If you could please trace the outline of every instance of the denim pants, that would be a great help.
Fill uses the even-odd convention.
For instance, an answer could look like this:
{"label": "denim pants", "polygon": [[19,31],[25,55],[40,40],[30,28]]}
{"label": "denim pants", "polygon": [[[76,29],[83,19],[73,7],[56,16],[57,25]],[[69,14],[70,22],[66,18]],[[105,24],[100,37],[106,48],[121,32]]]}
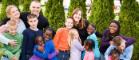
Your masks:
{"label": "denim pants", "polygon": [[10,60],[8,57],[2,56],[0,60]]}
{"label": "denim pants", "polygon": [[63,52],[61,50],[57,56],[58,60],[69,60],[70,55],[70,51],[68,52]]}

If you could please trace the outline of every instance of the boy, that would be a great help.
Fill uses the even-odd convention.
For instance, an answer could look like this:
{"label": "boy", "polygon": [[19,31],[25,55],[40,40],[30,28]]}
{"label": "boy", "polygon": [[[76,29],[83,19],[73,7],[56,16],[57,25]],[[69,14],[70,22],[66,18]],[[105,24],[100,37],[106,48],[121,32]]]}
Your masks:
{"label": "boy", "polygon": [[29,60],[29,59],[33,54],[33,49],[35,44],[35,40],[36,36],[43,36],[43,32],[41,31],[37,28],[38,22],[37,16],[32,14],[31,14],[27,16],[28,21],[27,21],[30,26],[30,27],[25,30],[24,29],[23,36],[23,40],[21,50],[22,48],[21,57],[20,55],[20,60]]}

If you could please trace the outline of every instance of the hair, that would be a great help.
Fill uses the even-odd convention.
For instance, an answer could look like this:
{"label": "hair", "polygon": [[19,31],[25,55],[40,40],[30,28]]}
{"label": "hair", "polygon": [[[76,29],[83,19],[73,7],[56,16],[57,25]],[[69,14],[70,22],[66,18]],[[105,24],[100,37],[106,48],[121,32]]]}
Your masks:
{"label": "hair", "polygon": [[116,33],[114,34],[119,35],[120,31],[120,22],[115,20],[113,20],[109,23],[112,24],[110,23],[115,23],[118,27],[118,29]]}
{"label": "hair", "polygon": [[112,58],[113,57],[112,59],[119,58],[120,54],[120,50],[119,52],[115,47],[113,50],[112,49],[110,54]]}
{"label": "hair", "polygon": [[44,34],[48,36],[49,36],[50,39],[54,38],[53,37],[53,29],[51,28],[47,28],[44,30]]}
{"label": "hair", "polygon": [[94,28],[96,29],[95,25],[93,24],[88,24],[90,25]]}
{"label": "hair", "polygon": [[85,42],[85,47],[87,47],[89,48],[85,50],[89,51],[92,51],[93,48],[95,48],[95,42],[91,39],[86,39]]}
{"label": "hair", "polygon": [[[77,32],[78,34],[78,31],[77,30],[73,28],[72,30],[71,28],[68,34],[68,41],[70,47],[71,45],[71,44],[75,35],[74,33]],[[79,40],[80,41],[81,41],[80,37]]]}
{"label": "hair", "polygon": [[[65,22],[69,19],[72,19],[74,25],[74,21],[72,17],[68,17],[65,21]],[[65,25],[64,23],[64,28],[65,26]]]}
{"label": "hair", "polygon": [[32,0],[32,2],[30,4],[31,7],[32,3],[36,2],[34,3],[40,3],[41,6],[40,0]]}
{"label": "hair", "polygon": [[29,14],[27,17],[28,21],[29,20],[33,18],[37,18],[37,16],[33,14]]}
{"label": "hair", "polygon": [[[83,20],[83,18],[81,17],[81,20],[79,21],[79,24],[74,23],[74,26],[79,28],[78,28],[83,29],[84,27],[86,27],[85,20]],[[72,18],[75,14],[78,13],[78,11],[81,11],[82,14],[82,10],[79,8],[74,9],[72,13]],[[75,23],[74,17],[73,19]],[[81,15],[82,16],[82,15]]]}
{"label": "hair", "polygon": [[32,3],[33,2],[42,4],[40,2],[40,0],[32,0],[31,5]]}
{"label": "hair", "polygon": [[38,44],[39,38],[42,38],[43,43],[44,41],[42,36],[37,36],[35,39],[35,44]]}
{"label": "hair", "polygon": [[10,16],[12,7],[13,8],[18,8],[14,5],[8,5],[6,8],[6,14],[9,19]]}
{"label": "hair", "polygon": [[122,44],[122,41],[120,36],[117,36],[112,39],[112,40],[114,43],[114,45],[119,46]]}

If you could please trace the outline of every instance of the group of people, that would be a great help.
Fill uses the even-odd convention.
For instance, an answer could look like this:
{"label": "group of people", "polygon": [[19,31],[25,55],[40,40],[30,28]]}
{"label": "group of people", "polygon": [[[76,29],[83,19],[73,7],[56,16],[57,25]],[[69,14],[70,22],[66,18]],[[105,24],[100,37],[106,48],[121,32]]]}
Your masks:
{"label": "group of people", "polygon": [[[60,28],[56,31],[55,36],[53,30],[50,26],[49,28],[49,24],[46,18],[41,14],[40,13],[41,9],[41,5],[39,1],[35,0],[33,0],[30,5],[30,12],[28,12],[20,13],[18,9],[15,5],[8,5],[6,9],[7,19],[6,17],[3,23],[1,23],[0,30],[0,42],[4,45],[0,49],[3,53],[2,58],[0,59],[5,60],[131,60],[133,52],[133,45],[135,41],[135,39],[128,37],[126,37],[120,34],[120,24],[118,21],[112,20],[109,25],[109,27],[105,30],[103,34],[100,34],[100,33],[96,31],[96,28],[94,24],[91,24],[86,20],[82,18],[82,12],[80,8],[78,8],[74,9],[74,10],[71,17],[66,18],[64,25],[63,23],[64,26]],[[97,38],[101,38],[100,42],[101,42],[99,47],[99,39]]]}

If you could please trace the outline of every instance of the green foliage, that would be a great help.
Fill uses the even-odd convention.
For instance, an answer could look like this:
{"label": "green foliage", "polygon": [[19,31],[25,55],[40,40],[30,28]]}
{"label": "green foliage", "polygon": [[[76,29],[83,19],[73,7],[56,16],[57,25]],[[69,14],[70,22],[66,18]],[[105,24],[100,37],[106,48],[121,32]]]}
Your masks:
{"label": "green foliage", "polygon": [[97,29],[97,32],[98,30],[101,34],[108,26],[111,19],[112,20],[114,17],[113,9],[114,3],[113,4],[114,0],[93,0],[93,3],[91,7],[92,8],[91,13],[89,18],[89,22],[94,23],[96,25]]}
{"label": "green foliage", "polygon": [[5,19],[3,18],[6,17],[6,11],[5,11],[7,6],[12,4],[17,6],[17,8],[19,4],[18,0],[2,0],[2,5],[0,13],[0,20],[1,20]]}
{"label": "green foliage", "polygon": [[29,11],[29,7],[32,0],[21,0],[20,2],[22,6],[22,7],[23,10],[21,11],[25,12]]}
{"label": "green foliage", "polygon": [[87,19],[86,18],[86,6],[85,1],[87,0],[69,0],[71,1],[70,4],[68,14],[68,16],[71,16],[74,9],[79,8],[81,9],[83,14],[82,13],[83,18]]}
{"label": "green foliage", "polygon": [[123,0],[123,2],[121,8],[120,18],[121,28],[121,33],[127,36],[136,38],[136,42],[134,46],[134,52],[132,58],[132,60],[138,60],[139,52],[138,53],[139,46],[138,48],[139,44],[139,36],[138,38],[139,32],[139,26],[138,28],[139,24],[139,20],[138,22],[139,16],[138,12],[139,14],[139,6],[137,2],[135,1],[137,0]]}
{"label": "green foliage", "polygon": [[54,30],[55,30],[61,27],[62,26],[63,26],[65,20],[65,16],[63,4],[63,0],[50,0],[52,1],[48,0],[48,2],[46,4],[46,8],[45,15],[46,13],[45,17],[46,15],[46,19],[47,17],[50,25],[50,27],[54,28]]}

